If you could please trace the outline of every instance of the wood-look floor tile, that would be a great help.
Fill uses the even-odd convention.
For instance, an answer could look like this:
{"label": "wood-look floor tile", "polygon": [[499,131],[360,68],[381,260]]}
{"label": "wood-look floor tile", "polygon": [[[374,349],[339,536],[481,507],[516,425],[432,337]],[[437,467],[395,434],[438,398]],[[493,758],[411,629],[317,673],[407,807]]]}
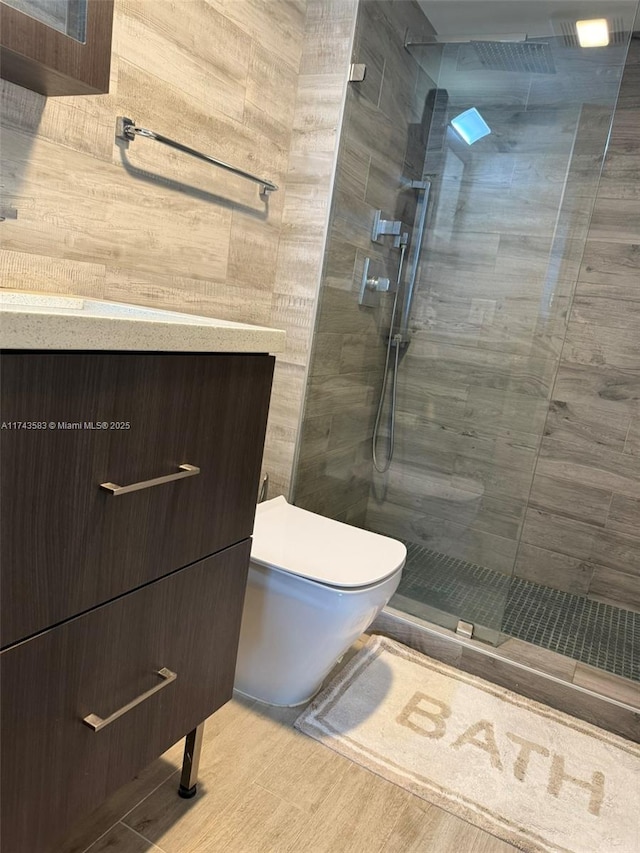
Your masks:
{"label": "wood-look floor tile", "polygon": [[322,744],[292,729],[286,751],[277,762],[271,762],[257,778],[256,783],[302,812],[312,814],[318,809],[335,786],[340,785],[350,762]]}
{"label": "wood-look floor tile", "polygon": [[391,835],[382,849],[385,853],[449,853],[501,853],[509,853],[517,848],[475,827],[459,818],[436,807],[425,804],[426,808],[416,801],[409,802],[400,815]]}
{"label": "wood-look floor tile", "polygon": [[289,725],[298,714],[300,709],[278,709],[234,699],[228,713],[234,713],[239,704],[233,725],[226,725],[219,731],[205,729],[198,786],[198,795],[192,800],[181,800],[176,793],[174,779],[162,786],[128,815],[123,822],[150,840],[163,846],[168,853],[189,853],[200,849],[201,842],[211,831],[210,827],[271,761],[277,760],[290,737]]}
{"label": "wood-look floor tile", "polygon": [[413,798],[411,794],[365,769],[344,759],[349,764],[338,785],[333,788],[322,804],[310,818],[291,846],[287,849],[287,853],[371,853],[384,850],[387,841],[403,809]]}
{"label": "wood-look floor tile", "polygon": [[161,848],[145,839],[137,833],[121,823],[116,825],[87,850],[87,853],[164,853]]}
{"label": "wood-look floor tile", "polygon": [[[88,848],[138,803],[173,776],[171,784],[175,791],[178,785],[177,770],[181,765],[184,743],[180,741],[158,759],[146,768],[136,777],[117,791],[92,813],[78,822],[63,842],[55,848],[55,853],[81,853]],[[122,832],[114,836],[119,838]],[[114,847],[120,853],[120,847]],[[91,853],[97,848],[91,847]]]}
{"label": "wood-look floor tile", "polygon": [[[208,820],[197,840],[190,823],[186,820],[182,827],[182,838],[179,833],[171,835],[171,845],[167,847],[168,853],[175,850],[184,853],[259,853],[282,853],[296,849],[295,840],[308,821],[308,815],[255,783],[242,788],[229,809],[221,813],[209,812]],[[161,839],[160,844],[165,846],[165,841]]]}

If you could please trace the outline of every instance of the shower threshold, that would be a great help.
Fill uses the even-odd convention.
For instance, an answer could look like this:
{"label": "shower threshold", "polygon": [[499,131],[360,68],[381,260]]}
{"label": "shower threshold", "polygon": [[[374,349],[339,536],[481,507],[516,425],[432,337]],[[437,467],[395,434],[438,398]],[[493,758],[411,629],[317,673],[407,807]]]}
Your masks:
{"label": "shower threshold", "polygon": [[555,652],[625,678],[640,682],[640,614],[502,573],[404,541],[407,548],[407,561],[397,593],[396,604],[392,598],[390,605],[402,610],[452,628],[461,619],[474,624],[474,637],[496,644],[502,639],[512,637]]}

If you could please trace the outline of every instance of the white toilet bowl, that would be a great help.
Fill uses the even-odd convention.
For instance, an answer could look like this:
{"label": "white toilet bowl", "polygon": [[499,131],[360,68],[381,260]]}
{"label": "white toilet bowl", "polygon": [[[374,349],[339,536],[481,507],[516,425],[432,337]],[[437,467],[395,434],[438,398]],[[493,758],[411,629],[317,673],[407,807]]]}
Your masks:
{"label": "white toilet bowl", "polygon": [[234,685],[241,693],[271,704],[292,706],[306,702],[315,694],[338,659],[371,623],[393,594],[399,583],[406,556],[406,547],[393,539],[335,521],[288,504],[284,496],[258,504]]}

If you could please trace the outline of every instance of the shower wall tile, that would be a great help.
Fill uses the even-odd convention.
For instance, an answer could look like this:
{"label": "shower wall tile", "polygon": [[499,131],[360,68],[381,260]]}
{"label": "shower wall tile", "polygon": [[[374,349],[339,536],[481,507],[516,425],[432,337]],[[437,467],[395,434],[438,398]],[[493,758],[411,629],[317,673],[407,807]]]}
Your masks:
{"label": "shower wall tile", "polygon": [[608,568],[617,570],[621,572],[636,575],[636,581],[640,583],[640,535],[631,535],[612,529],[599,529],[594,531],[594,543],[592,551],[592,556],[595,561]]}
{"label": "shower wall tile", "polygon": [[540,475],[535,477],[529,499],[529,506],[539,510],[552,513],[592,524],[603,525],[607,518],[612,500],[612,492],[605,489],[593,488],[581,483],[564,479]]}
{"label": "shower wall tile", "polygon": [[624,454],[630,456],[640,456],[640,417],[636,417],[631,420],[624,447]]}
{"label": "shower wall tile", "polygon": [[[640,213],[637,199],[617,198],[602,195],[603,189],[598,195],[593,214],[590,232],[590,240],[610,242],[625,244],[635,244],[640,243]],[[603,176],[602,187],[606,187],[607,179]]]}
{"label": "shower wall tile", "polygon": [[[636,133],[640,122],[637,73],[640,46],[633,40],[623,79],[612,131],[585,246],[553,396],[532,489],[532,501],[526,515],[523,542],[580,559],[593,566],[593,574],[583,593],[623,608],[640,609],[640,351],[640,281],[638,277],[640,233],[640,197],[636,187],[640,170],[640,147]],[[540,513],[537,504],[560,514],[563,493],[568,496],[563,514],[580,518],[580,522]],[[530,578],[527,554],[522,545],[515,571]],[[603,517],[606,492],[612,497]],[[558,484],[550,489],[549,477]]]}
{"label": "shower wall tile", "polygon": [[[616,369],[634,371],[640,363],[640,340],[637,334],[638,317],[640,316],[640,302],[607,300],[587,298],[590,311],[598,311],[598,302],[608,302],[615,305],[615,313],[611,311],[601,324],[596,317],[594,322],[585,321],[585,314],[581,312],[581,304],[585,305],[585,297],[580,297],[581,302],[575,306],[575,315],[568,327],[565,349],[565,357],[568,362],[582,364],[596,364],[611,367]],[[632,310],[627,313],[620,309],[626,305],[633,306]],[[612,316],[614,313],[620,316],[620,322],[617,326]]]}
{"label": "shower wall tile", "polygon": [[624,608],[628,610],[640,611],[640,580],[637,572],[630,574],[617,570],[605,567],[599,567],[594,570],[594,574],[588,591],[589,597],[620,607],[624,604]]}
{"label": "shower wall tile", "polygon": [[[348,85],[342,136],[332,203],[332,221],[325,257],[325,268],[316,321],[316,342],[309,375],[305,417],[313,420],[319,431],[302,432],[294,498],[298,504],[330,516],[351,517],[364,524],[363,509],[371,482],[371,438],[381,382],[392,297],[382,297],[379,310],[357,305],[365,258],[371,258],[371,274],[394,278],[399,257],[386,238],[380,246],[371,242],[371,230],[375,212],[379,207],[387,218],[407,217],[400,200],[394,209],[403,181],[404,157],[408,139],[408,124],[414,120],[414,93],[421,70],[404,46],[405,29],[425,20],[417,4],[369,0],[360,4],[352,61],[368,65],[365,81]],[[350,460],[358,472],[343,479],[338,472],[340,460]],[[329,474],[322,453],[328,447],[328,454],[339,453]],[[331,417],[325,448],[322,433],[325,416]]]}
{"label": "shower wall tile", "polygon": [[539,584],[572,593],[582,595],[588,593],[595,566],[589,561],[567,555],[542,547],[521,543],[518,550],[514,573],[518,576]]}
{"label": "shower wall tile", "polygon": [[516,544],[515,540],[495,535],[444,519],[390,503],[383,506],[376,505],[375,498],[370,498],[367,514],[367,525],[378,532],[421,544],[433,550],[481,565],[487,565],[489,561],[494,569],[506,573],[511,572],[516,551]]}
{"label": "shower wall tile", "polygon": [[596,531],[591,525],[529,507],[527,511],[522,536],[522,542],[583,560],[590,561],[591,559]]}
{"label": "shower wall tile", "polygon": [[631,497],[640,497],[640,484],[638,480],[640,461],[619,451],[607,451],[596,444],[590,445],[587,441],[577,448],[572,441],[556,441],[544,439],[542,443],[536,471],[541,475],[569,479],[588,487],[602,488]]}

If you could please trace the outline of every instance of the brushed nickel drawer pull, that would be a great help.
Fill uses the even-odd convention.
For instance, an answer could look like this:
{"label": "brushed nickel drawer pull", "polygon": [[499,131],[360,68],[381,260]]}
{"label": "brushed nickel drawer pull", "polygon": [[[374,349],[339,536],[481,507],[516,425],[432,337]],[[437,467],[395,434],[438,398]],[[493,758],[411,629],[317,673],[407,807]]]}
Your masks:
{"label": "brushed nickel drawer pull", "polygon": [[161,683],[143,693],[104,719],[96,714],[90,714],[83,718],[82,722],[96,732],[106,727],[141,703],[167,686],[177,679],[177,674],[164,667],[155,673],[162,679]]}
{"label": "brushed nickel drawer pull", "polygon": [[200,468],[189,464],[183,464],[179,466],[180,472],[124,486],[120,486],[111,482],[101,483],[100,488],[109,492],[115,496],[149,488],[155,486],[196,475],[200,473]]}

